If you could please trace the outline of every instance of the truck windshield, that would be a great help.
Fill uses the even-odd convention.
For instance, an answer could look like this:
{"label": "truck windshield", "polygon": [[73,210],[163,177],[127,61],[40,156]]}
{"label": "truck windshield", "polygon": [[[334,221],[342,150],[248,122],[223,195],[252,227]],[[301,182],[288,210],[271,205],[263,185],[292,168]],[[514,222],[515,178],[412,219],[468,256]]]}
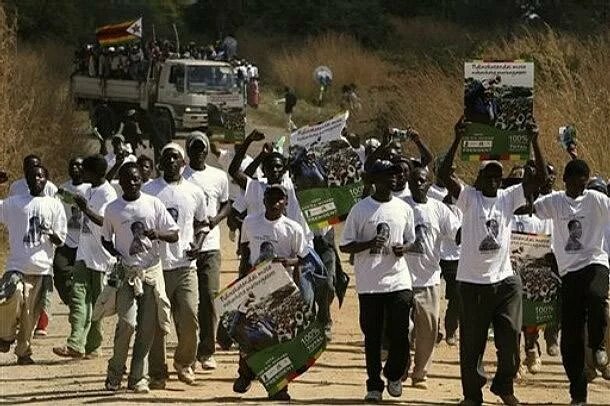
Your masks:
{"label": "truck windshield", "polygon": [[187,66],[187,91],[191,93],[202,93],[208,91],[231,91],[236,87],[234,73],[231,67],[225,66]]}

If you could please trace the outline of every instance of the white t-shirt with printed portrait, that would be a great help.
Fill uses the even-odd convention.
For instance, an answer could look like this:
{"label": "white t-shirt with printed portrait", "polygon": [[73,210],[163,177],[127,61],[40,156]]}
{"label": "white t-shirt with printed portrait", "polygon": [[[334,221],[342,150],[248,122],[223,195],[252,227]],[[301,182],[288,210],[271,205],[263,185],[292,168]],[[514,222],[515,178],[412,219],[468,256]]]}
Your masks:
{"label": "white t-shirt with printed portrait", "polygon": [[103,238],[108,241],[114,240],[115,249],[119,252],[125,265],[143,268],[148,268],[160,262],[160,255],[159,240],[152,241],[144,235],[146,229],[155,229],[163,232],[178,231],[178,226],[166,209],[162,202],[156,197],[141,193],[139,198],[133,201],[126,201],[122,196],[109,204],[106,209],[102,231]]}
{"label": "white t-shirt with printed portrait", "polygon": [[457,280],[470,283],[481,284],[493,284],[515,275],[510,260],[510,241],[512,229],[513,214],[516,209],[526,204],[524,192],[522,185],[517,185],[504,189],[499,189],[495,198],[485,197],[481,192],[470,186],[466,186],[461,190],[457,205],[463,214],[461,237],[461,255],[458,266]]}
{"label": "white t-shirt with printed portrait", "polygon": [[285,258],[293,258],[295,257],[304,258],[308,253],[305,237],[302,227],[296,222],[290,219],[285,216],[281,216],[278,220],[271,221],[266,218],[264,213],[256,213],[258,214],[249,215],[245,218],[242,226],[241,243],[248,243],[250,254],[250,264],[253,266],[260,262],[274,257]]}
{"label": "white t-shirt with printed portrait", "polygon": [[416,203],[411,196],[404,200],[413,210],[415,226],[415,241],[413,245],[407,252],[406,256],[407,264],[411,273],[413,287],[428,287],[440,284],[441,270],[439,263],[443,238],[455,240],[457,232],[461,226],[461,222],[445,204],[429,197],[426,203]]}
{"label": "white t-shirt with printed portrait", "polygon": [[[460,248],[454,239],[448,238],[441,236],[440,259],[447,261],[457,261],[460,257]],[[433,184],[430,188],[427,194],[428,197],[443,202],[448,194],[448,190],[444,187]],[[444,203],[447,207],[458,219],[461,224],[462,218],[462,214],[458,207],[454,204],[450,204]]]}
{"label": "white t-shirt with printed portrait", "polygon": [[565,192],[554,192],[538,199],[535,203],[535,209],[539,218],[552,220],[553,228],[552,238],[554,251],[557,260],[560,276],[579,270],[591,264],[600,264],[608,267],[608,255],[603,248],[605,229],[610,211],[610,199],[602,193],[592,190],[585,190],[583,194],[575,199],[567,196]]}
{"label": "white t-shirt with printed portrait", "polygon": [[[116,262],[114,257],[101,245],[102,227],[97,225],[84,214],[83,218],[79,244],[76,255],[76,259],[84,262],[87,268],[101,272],[108,272],[113,264]],[[117,198],[117,194],[114,188],[109,182],[105,181],[104,183],[96,187],[89,186],[83,195],[87,201],[90,209],[95,213],[103,217],[109,203],[114,202]]]}
{"label": "white t-shirt with printed portrait", "polygon": [[5,269],[20,271],[27,275],[53,275],[52,265],[56,246],[50,240],[49,236],[44,233],[44,229],[50,229],[64,242],[67,234],[67,221],[64,209],[60,201],[52,197],[44,196],[35,197],[28,194],[19,194],[0,201],[0,223],[7,225],[9,236],[9,253]]}
{"label": "white t-shirt with printed portrait", "polygon": [[179,227],[179,240],[175,243],[160,242],[161,246],[161,256],[163,269],[167,271],[179,268],[194,266],[196,262],[187,258],[185,252],[190,249],[190,245],[194,240],[194,221],[201,222],[207,219],[207,209],[203,190],[199,187],[183,178],[174,183],[168,183],[161,176],[142,188],[143,192],[159,198]]}
{"label": "white t-shirt with printed portrait", "polygon": [[[66,238],[65,245],[71,248],[77,248],[79,241],[79,237],[83,219],[83,214],[79,208],[79,207],[74,204],[69,204],[62,202],[66,214],[67,220],[68,233]],[[90,186],[90,184],[82,183],[79,185],[73,185],[71,180],[60,185],[60,188],[68,191],[74,194],[84,195]]]}
{"label": "white t-shirt with printed portrait", "polygon": [[543,220],[538,217],[534,212],[531,217],[529,214],[514,215],[513,224],[513,231],[522,233],[535,234],[552,235],[552,231],[553,229],[551,220]]}
{"label": "white t-shirt with printed portrait", "polygon": [[380,250],[366,250],[354,255],[354,269],[356,277],[356,287],[359,294],[374,293],[385,293],[403,290],[412,288],[411,278],[405,257],[396,257],[392,250],[392,246],[415,241],[414,219],[413,210],[402,200],[394,197],[388,202],[380,202],[368,196],[353,206],[346,220],[340,245],[344,246],[352,242],[361,242],[373,240],[378,232],[387,236],[387,244]]}
{"label": "white t-shirt with printed portrait", "polygon": [[[206,164],[204,170],[200,171],[195,170],[188,166],[184,170],[182,177],[200,187],[203,191],[206,199],[207,213],[208,217],[213,217],[217,215],[222,205],[229,201],[229,184],[227,174],[222,170]],[[220,250],[220,225],[213,228],[205,239],[201,248],[201,252],[216,250]]]}

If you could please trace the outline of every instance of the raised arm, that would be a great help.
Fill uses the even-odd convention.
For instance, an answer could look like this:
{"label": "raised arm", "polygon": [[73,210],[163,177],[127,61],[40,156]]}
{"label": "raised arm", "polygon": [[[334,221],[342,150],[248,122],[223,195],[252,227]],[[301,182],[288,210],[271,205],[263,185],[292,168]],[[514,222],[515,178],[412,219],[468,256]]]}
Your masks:
{"label": "raised arm", "polygon": [[241,169],[241,165],[248,149],[251,143],[255,141],[260,141],[264,139],[264,134],[254,129],[246,138],[243,143],[239,148],[236,148],[235,155],[228,169],[229,176],[231,176],[235,182],[240,188],[245,189],[247,183],[248,177]]}
{"label": "raised arm", "polygon": [[534,154],[537,176],[529,182],[524,182],[524,189],[526,197],[531,201],[531,196],[535,195],[542,185],[547,185],[550,181],[547,166],[539,144],[539,129],[537,125],[533,124],[528,126],[528,132],[530,136]]}
{"label": "raised arm", "polygon": [[432,162],[434,158],[432,152],[426,144],[422,140],[420,134],[416,130],[410,129],[410,137],[417,147],[420,154],[420,160],[423,167],[425,167]]}
{"label": "raised arm", "polygon": [[455,136],[452,144],[441,163],[438,173],[438,177],[444,184],[452,196],[456,199],[458,198],[461,191],[461,182],[453,173],[453,164],[455,156],[465,132],[466,125],[465,124],[464,117],[462,116],[459,121],[454,125],[454,132]]}

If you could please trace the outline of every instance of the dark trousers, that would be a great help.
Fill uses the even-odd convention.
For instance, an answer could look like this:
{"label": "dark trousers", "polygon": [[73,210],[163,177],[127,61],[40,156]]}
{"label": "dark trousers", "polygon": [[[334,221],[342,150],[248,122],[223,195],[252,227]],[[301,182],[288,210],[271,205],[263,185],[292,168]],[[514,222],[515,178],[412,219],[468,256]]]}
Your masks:
{"label": "dark trousers", "polygon": [[324,236],[316,236],[314,239],[314,249],[322,261],[327,271],[327,278],[316,281],[315,292],[315,299],[317,307],[318,319],[323,325],[332,324],[330,310],[330,306],[334,298],[334,284],[336,264],[336,257],[334,247],[334,229],[332,229]]}
{"label": "dark trousers", "polygon": [[360,326],[364,335],[366,367],[368,379],[366,383],[367,391],[383,391],[384,383],[381,377],[382,366],[381,355],[382,336],[384,331],[384,320],[388,320],[385,329],[389,345],[387,360],[383,369],[384,375],[389,381],[400,380],[406,369],[409,355],[409,342],[408,338],[409,316],[413,300],[413,293],[410,289],[386,293],[359,294],[360,320]]}
{"label": "dark trousers", "polygon": [[459,296],[456,281],[456,277],[458,264],[458,260],[445,261],[447,260],[440,260],[441,274],[445,282],[445,297],[447,301],[447,305],[444,320],[445,333],[447,337],[453,336],[457,330],[459,325]]}
{"label": "dark trousers", "polygon": [[597,264],[592,264],[582,269],[562,276],[561,297],[561,314],[562,320],[561,335],[561,352],[565,371],[570,381],[570,393],[573,400],[586,402],[587,394],[587,382],[585,372],[585,322],[587,326],[588,338],[588,347],[595,351],[604,347],[604,332],[607,324],[606,320],[609,277],[608,267]]}
{"label": "dark trousers", "polygon": [[522,285],[519,276],[513,276],[497,283],[485,285],[462,282],[458,282],[458,287],[460,298],[460,359],[461,379],[464,398],[482,404],[483,398],[481,389],[486,383],[482,362],[486,344],[489,326],[493,324],[494,338],[498,360],[497,371],[490,390],[497,395],[513,394],[513,379],[516,375],[520,363],[519,352],[519,338],[522,322]]}
{"label": "dark trousers", "polygon": [[215,353],[216,331],[218,322],[218,318],[214,306],[214,299],[219,290],[220,280],[220,272],[221,256],[220,251],[214,250],[200,253],[196,263],[197,265],[197,271],[199,295],[198,313],[199,329],[199,342],[197,350],[197,359],[207,358]]}
{"label": "dark trousers", "polygon": [[63,303],[69,306],[73,282],[73,273],[77,248],[72,248],[64,245],[57,248],[55,252],[53,263],[53,277],[54,285]]}

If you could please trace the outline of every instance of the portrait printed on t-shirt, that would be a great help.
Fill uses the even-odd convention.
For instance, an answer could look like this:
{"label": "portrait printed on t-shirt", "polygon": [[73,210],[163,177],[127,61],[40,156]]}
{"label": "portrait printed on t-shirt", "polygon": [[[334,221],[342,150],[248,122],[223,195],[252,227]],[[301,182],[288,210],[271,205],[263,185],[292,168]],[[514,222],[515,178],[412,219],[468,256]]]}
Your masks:
{"label": "portrait printed on t-shirt", "polygon": [[581,221],[574,219],[569,221],[567,225],[568,229],[569,235],[565,248],[565,252],[570,252],[582,250],[583,247],[580,241],[583,233]]}
{"label": "portrait printed on t-shirt", "polygon": [[178,209],[173,207],[170,207],[166,209],[170,215],[177,224],[178,221],[179,213]]}
{"label": "portrait printed on t-shirt", "polygon": [[485,252],[486,251],[494,251],[500,249],[500,245],[497,239],[499,232],[499,225],[497,220],[492,218],[487,220],[485,224],[487,230],[487,234],[481,243],[479,247],[479,251]]}
{"label": "portrait printed on t-shirt", "polygon": [[81,228],[81,223],[82,213],[81,211],[78,207],[74,206],[70,206],[71,210],[71,215],[67,223],[67,227],[70,229],[80,230]]}
{"label": "portrait printed on t-shirt", "polygon": [[408,250],[408,252],[413,253],[423,254],[425,251],[425,238],[429,230],[429,224],[424,223],[415,225],[415,235],[416,239],[412,245]]}
{"label": "portrait printed on t-shirt", "polygon": [[255,264],[259,264],[265,261],[272,259],[276,257],[275,248],[271,242],[269,241],[264,241],[260,244],[259,251],[259,256]]}
{"label": "portrait printed on t-shirt", "polygon": [[134,255],[145,252],[152,247],[149,239],[144,235],[146,228],[144,223],[140,221],[135,221],[130,226],[133,236],[133,240],[130,246],[129,251],[129,255]]}
{"label": "portrait printed on t-shirt", "polygon": [[390,237],[390,227],[387,223],[383,222],[377,225],[377,235],[385,239],[385,245],[380,248],[370,248],[370,254],[380,255],[389,255],[390,249],[388,245]]}
{"label": "portrait printed on t-shirt", "polygon": [[41,245],[42,232],[43,228],[43,220],[40,216],[35,215],[30,217],[28,223],[28,229],[26,233],[23,238],[24,245],[31,247],[35,247]]}
{"label": "portrait printed on t-shirt", "polygon": [[91,234],[91,230],[89,224],[90,221],[88,217],[87,216],[83,216],[82,228],[81,233],[86,234]]}
{"label": "portrait printed on t-shirt", "polygon": [[515,226],[516,231],[520,233],[524,233],[525,231],[525,226],[523,222],[521,221],[516,221]]}

